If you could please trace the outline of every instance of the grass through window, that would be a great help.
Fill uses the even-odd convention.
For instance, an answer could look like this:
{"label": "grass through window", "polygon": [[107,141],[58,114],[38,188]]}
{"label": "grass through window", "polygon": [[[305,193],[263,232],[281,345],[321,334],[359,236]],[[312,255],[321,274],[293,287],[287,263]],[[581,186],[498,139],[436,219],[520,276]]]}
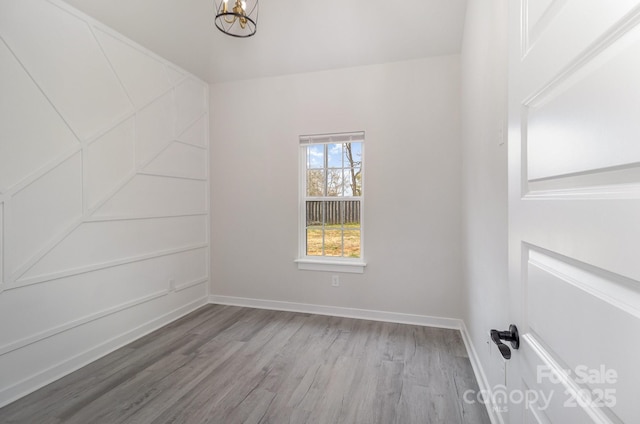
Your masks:
{"label": "grass through window", "polygon": [[323,256],[323,232],[324,234],[324,256],[349,257],[356,258],[360,258],[360,228],[359,224],[345,224],[344,227],[340,225],[328,225],[324,226],[320,225],[307,227],[307,255],[312,256]]}

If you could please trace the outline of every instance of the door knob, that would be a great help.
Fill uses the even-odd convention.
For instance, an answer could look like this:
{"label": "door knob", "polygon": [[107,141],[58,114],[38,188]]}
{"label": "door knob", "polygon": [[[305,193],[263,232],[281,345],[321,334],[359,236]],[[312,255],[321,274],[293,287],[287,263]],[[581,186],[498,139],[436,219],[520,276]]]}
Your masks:
{"label": "door knob", "polygon": [[510,342],[513,349],[519,349],[519,335],[517,327],[513,324],[511,324],[508,331],[499,331],[494,329],[490,330],[491,339],[497,346],[503,358],[507,360],[511,358],[511,349],[502,341]]}

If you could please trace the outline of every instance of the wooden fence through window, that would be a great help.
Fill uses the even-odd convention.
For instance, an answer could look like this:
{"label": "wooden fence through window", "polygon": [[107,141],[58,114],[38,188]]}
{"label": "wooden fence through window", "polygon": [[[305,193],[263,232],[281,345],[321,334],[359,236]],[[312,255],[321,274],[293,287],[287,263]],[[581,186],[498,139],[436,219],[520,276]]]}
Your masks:
{"label": "wooden fence through window", "polygon": [[306,207],[307,225],[321,225],[323,221],[323,206],[324,204],[325,222],[326,225],[338,225],[342,223],[342,211],[344,214],[344,224],[360,224],[360,201],[354,200],[344,201],[306,201]]}

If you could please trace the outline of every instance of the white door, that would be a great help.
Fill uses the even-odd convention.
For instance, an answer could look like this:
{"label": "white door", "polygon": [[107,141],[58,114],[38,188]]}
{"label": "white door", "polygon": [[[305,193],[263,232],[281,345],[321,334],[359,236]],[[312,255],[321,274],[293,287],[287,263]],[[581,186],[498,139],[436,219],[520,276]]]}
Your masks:
{"label": "white door", "polygon": [[640,423],[640,0],[509,0],[509,142],[510,314],[520,331],[521,348],[513,353],[507,369],[509,422],[575,424],[592,423]]}

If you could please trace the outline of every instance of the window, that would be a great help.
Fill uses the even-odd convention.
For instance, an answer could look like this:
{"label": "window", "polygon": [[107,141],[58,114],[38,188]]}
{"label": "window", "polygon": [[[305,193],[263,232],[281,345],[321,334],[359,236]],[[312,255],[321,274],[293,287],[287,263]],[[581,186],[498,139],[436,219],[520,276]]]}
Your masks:
{"label": "window", "polygon": [[297,261],[300,269],[307,269],[343,272],[362,272],[365,265],[363,258],[363,230],[362,226],[364,174],[364,132],[340,134],[300,136],[300,253]]}

